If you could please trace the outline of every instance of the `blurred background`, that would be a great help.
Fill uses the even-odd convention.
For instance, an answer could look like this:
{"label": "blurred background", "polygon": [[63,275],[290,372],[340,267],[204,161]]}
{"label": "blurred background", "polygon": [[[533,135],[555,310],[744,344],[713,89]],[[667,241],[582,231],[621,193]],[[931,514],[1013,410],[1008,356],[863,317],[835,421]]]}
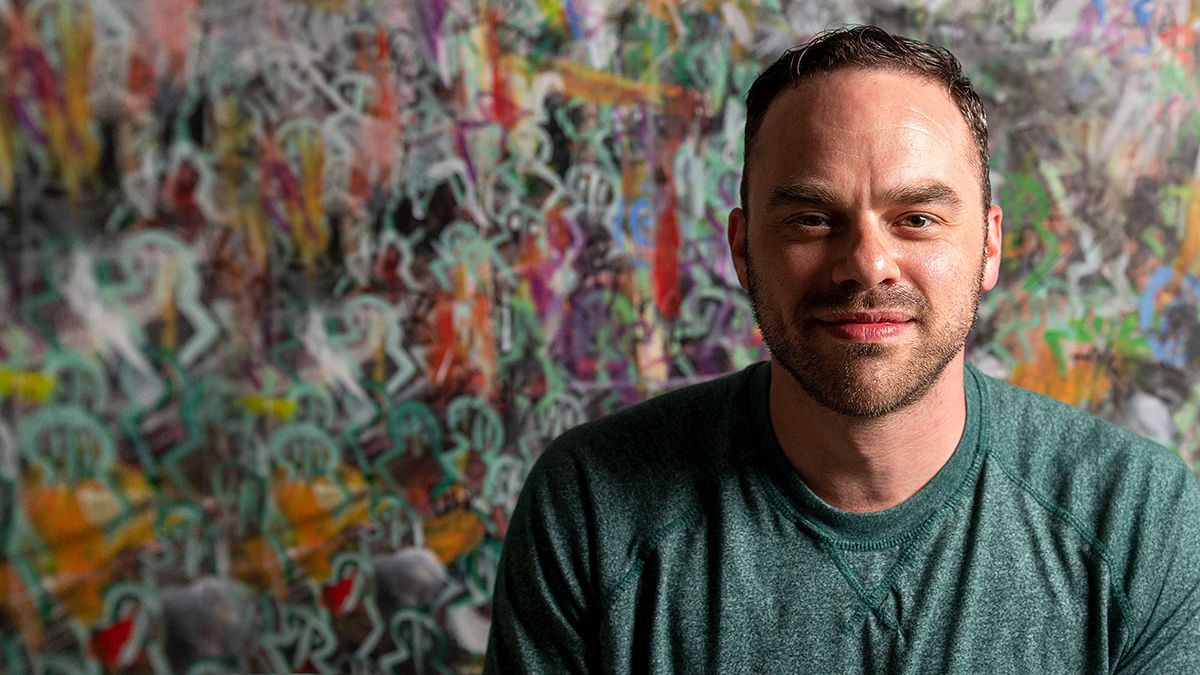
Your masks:
{"label": "blurred background", "polygon": [[1002,285],[985,296],[968,358],[986,372],[1079,406],[1177,449],[1194,467],[1200,459],[1200,0],[1013,0],[1006,2],[618,0],[0,0],[0,671],[13,673],[478,672],[488,629],[492,582],[509,515],[528,469],[550,439],[565,429],[662,391],[737,370],[766,355],[723,241],[740,174],[745,91],[763,65],[819,30],[849,22],[872,24],[948,47],[963,61],[990,111],[994,194],[1006,211]]}

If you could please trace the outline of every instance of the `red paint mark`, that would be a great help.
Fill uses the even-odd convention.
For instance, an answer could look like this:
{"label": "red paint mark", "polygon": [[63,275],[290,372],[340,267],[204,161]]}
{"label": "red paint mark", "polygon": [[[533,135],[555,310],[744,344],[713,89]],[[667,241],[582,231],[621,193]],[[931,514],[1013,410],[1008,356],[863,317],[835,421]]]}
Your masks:
{"label": "red paint mark", "polygon": [[157,90],[156,76],[152,67],[146,60],[139,55],[135,54],[131,57],[127,77],[127,89],[129,93],[144,101],[150,101],[155,97]]}
{"label": "red paint mark", "polygon": [[570,227],[562,214],[563,210],[563,205],[556,205],[546,213],[546,225],[548,242],[555,252],[561,255],[570,247],[573,237]]}
{"label": "red paint mark", "polygon": [[493,84],[491,113],[493,120],[505,127],[506,130],[510,129],[518,122],[519,110],[513,100],[507,74],[502,66],[502,55],[496,28],[499,23],[499,11],[495,6],[491,6],[488,11],[486,21],[486,46],[488,58],[490,62]]}
{"label": "red paint mark", "polygon": [[430,350],[429,368],[432,381],[438,385],[445,383],[449,375],[454,359],[454,350],[456,342],[456,338],[453,315],[453,301],[444,298],[436,306],[433,317],[435,330],[434,340]]}
{"label": "red paint mark", "polygon": [[496,534],[498,538],[502,539],[506,536],[509,520],[504,508],[501,506],[494,506],[491,513],[493,522],[496,527]]}
{"label": "red paint mark", "polygon": [[336,615],[340,615],[346,612],[351,608],[345,606],[346,600],[353,589],[355,575],[353,574],[342,580],[331,584],[322,590],[322,603]]}
{"label": "red paint mark", "polygon": [[90,642],[91,649],[96,656],[108,670],[116,669],[122,649],[131,637],[133,625],[133,617],[124,617],[106,628],[95,630]]}
{"label": "red paint mark", "polygon": [[656,235],[653,271],[654,288],[656,305],[663,319],[672,320],[678,317],[681,302],[679,254],[680,244],[680,231],[676,212],[677,200],[675,195],[673,178],[668,174],[665,189],[667,197],[666,203],[660,215]]}
{"label": "red paint mark", "polygon": [[376,263],[376,273],[386,288],[395,289],[400,287],[402,283],[402,279],[400,275],[400,251],[393,245],[386,248],[382,255],[379,256]]}

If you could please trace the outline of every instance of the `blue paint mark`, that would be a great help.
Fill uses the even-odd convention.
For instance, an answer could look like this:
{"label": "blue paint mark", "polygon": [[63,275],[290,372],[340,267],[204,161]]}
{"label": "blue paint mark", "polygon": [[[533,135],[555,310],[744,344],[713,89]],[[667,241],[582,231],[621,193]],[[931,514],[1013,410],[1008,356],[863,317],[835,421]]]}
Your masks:
{"label": "blue paint mark", "polygon": [[613,246],[613,253],[617,255],[624,255],[626,248],[626,240],[627,236],[624,229],[625,215],[625,208],[626,202],[624,196],[618,196],[615,201],[615,207],[613,210],[613,215],[609,224],[609,230]]}
{"label": "blue paint mark", "polygon": [[[1165,315],[1167,309],[1182,305],[1190,306],[1186,299],[1180,298],[1173,301],[1160,313],[1155,306],[1155,297],[1170,281],[1173,275],[1171,268],[1165,266],[1155,269],[1145,290],[1139,298],[1139,326],[1146,334],[1148,344],[1155,359],[1162,363],[1182,368],[1187,365],[1188,356],[1185,350],[1186,344],[1186,335],[1179,334],[1178,326],[1165,322],[1156,328],[1152,325],[1157,316]],[[1194,275],[1186,275],[1181,281],[1181,287],[1191,293],[1193,297],[1200,296],[1200,279]]]}
{"label": "blue paint mark", "polygon": [[1162,363],[1174,364],[1179,351],[1178,346],[1172,344],[1161,337],[1167,327],[1162,325],[1156,330],[1154,323],[1158,313],[1155,303],[1156,296],[1170,281],[1173,274],[1171,267],[1164,266],[1157,269],[1151,274],[1150,279],[1144,291],[1139,298],[1139,326],[1146,335],[1148,345],[1156,360]]}
{"label": "blue paint mark", "polygon": [[1148,284],[1139,299],[1139,327],[1143,332],[1150,333],[1153,329],[1153,324],[1157,311],[1155,304],[1155,297],[1169,282],[1173,273],[1171,267],[1163,266],[1157,269],[1151,274]]}
{"label": "blue paint mark", "polygon": [[1094,10],[1097,12],[1099,23],[1103,24],[1104,20],[1105,20],[1106,4],[1105,0],[1093,0],[1092,5]]}
{"label": "blue paint mark", "polygon": [[1131,7],[1134,13],[1137,22],[1139,26],[1145,28],[1151,17],[1153,0],[1134,0]]}
{"label": "blue paint mark", "polygon": [[576,7],[576,0],[567,0],[565,7],[569,26],[573,36],[576,39],[582,39],[585,37],[583,29],[583,23],[582,18]]}
{"label": "blue paint mark", "polygon": [[635,244],[640,247],[649,247],[653,245],[652,234],[654,223],[654,210],[649,198],[641,197],[633,202],[630,208],[629,215],[630,234]]}

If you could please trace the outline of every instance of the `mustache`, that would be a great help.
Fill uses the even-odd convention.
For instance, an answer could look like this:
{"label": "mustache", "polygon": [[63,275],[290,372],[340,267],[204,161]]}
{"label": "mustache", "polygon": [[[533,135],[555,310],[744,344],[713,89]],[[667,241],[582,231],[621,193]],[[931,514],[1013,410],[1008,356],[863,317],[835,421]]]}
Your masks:
{"label": "mustache", "polygon": [[841,288],[827,289],[813,293],[804,305],[809,312],[846,313],[886,310],[904,311],[911,314],[916,318],[923,318],[930,309],[928,300],[923,294],[907,286],[876,287],[864,292]]}

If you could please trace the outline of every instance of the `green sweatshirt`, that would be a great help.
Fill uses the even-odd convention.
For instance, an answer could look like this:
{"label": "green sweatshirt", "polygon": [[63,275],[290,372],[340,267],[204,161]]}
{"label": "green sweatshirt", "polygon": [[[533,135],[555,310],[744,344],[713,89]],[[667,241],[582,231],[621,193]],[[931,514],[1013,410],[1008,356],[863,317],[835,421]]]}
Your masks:
{"label": "green sweatshirt", "polygon": [[851,513],[831,507],[807,488],[781,453],[766,405],[771,370],[765,362],[719,380],[667,394],[577,428],[556,439],[534,466],[515,509],[499,566],[485,673],[715,673],[1094,673],[1109,672],[1200,673],[1200,486],[1180,458],[1168,450],[1060,403],[966,369],[967,423],[960,444],[939,473],[910,500],[879,513]]}

